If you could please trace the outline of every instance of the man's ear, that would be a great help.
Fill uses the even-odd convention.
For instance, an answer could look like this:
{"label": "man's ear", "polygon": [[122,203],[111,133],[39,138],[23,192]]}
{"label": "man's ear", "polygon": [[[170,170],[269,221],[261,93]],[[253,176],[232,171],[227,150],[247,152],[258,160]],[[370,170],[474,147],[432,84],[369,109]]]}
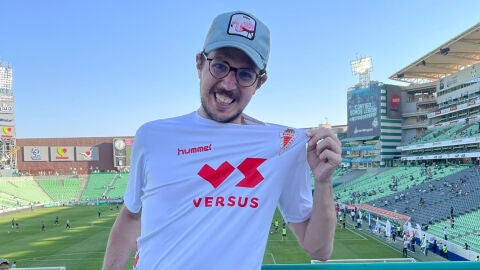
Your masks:
{"label": "man's ear", "polygon": [[267,81],[268,77],[267,73],[265,71],[265,74],[259,79],[258,80],[256,90],[257,90]]}
{"label": "man's ear", "polygon": [[196,54],[196,65],[198,77],[200,78],[201,72],[201,71],[204,61],[205,63],[204,58],[201,53],[197,53],[199,54]]}

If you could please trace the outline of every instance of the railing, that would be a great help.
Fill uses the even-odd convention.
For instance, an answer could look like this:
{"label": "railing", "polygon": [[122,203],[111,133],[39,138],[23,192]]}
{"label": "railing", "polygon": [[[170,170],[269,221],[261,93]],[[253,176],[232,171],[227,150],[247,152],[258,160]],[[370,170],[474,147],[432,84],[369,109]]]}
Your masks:
{"label": "railing", "polygon": [[479,269],[480,266],[480,262],[445,262],[411,262],[401,263],[397,262],[367,263],[331,263],[303,265],[295,265],[291,264],[287,265],[263,265],[261,269],[264,270],[291,270],[310,269],[333,270],[386,270],[384,269],[393,270],[431,270],[470,270]]}

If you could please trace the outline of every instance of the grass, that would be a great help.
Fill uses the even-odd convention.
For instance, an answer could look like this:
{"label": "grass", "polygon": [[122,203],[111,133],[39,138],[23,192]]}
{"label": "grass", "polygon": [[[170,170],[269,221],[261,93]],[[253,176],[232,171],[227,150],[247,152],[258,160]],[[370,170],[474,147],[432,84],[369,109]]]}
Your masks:
{"label": "grass", "polygon": [[[72,207],[43,208],[10,214],[3,214],[0,218],[0,238],[2,242],[2,247],[0,251],[0,256],[17,262],[17,267],[31,267],[66,266],[66,270],[77,270],[100,269],[107,240],[110,229],[118,213],[115,206],[111,211],[109,206],[78,206]],[[338,228],[335,237],[334,251],[331,259],[401,258],[401,251],[381,243],[373,237],[359,233],[352,229],[342,229]],[[288,231],[286,240],[281,240],[281,222],[279,232],[270,234],[263,262],[265,264],[310,264],[310,259],[299,246],[294,236]],[[19,223],[21,229],[12,231],[10,222],[13,217]],[[70,219],[72,227],[69,231],[65,228],[66,219]],[[60,225],[54,225],[54,220],[57,215],[60,219]],[[40,227],[43,220],[46,225],[46,229],[43,233]],[[102,211],[102,216],[98,218],[97,213],[99,207]],[[274,217],[281,221],[281,218],[277,212]]]}
{"label": "grass", "polygon": [[[0,239],[2,239],[2,247],[0,256],[17,262],[17,267],[31,267],[64,266],[69,270],[78,269],[100,269],[109,232],[118,212],[115,207],[111,211],[108,206],[101,207],[102,215],[99,219],[97,213],[99,206],[83,206],[81,207],[68,207],[44,208],[0,216]],[[19,230],[12,229],[10,221],[13,217],[19,224]],[[41,232],[41,221],[45,221],[46,231]],[[59,216],[60,225],[54,225],[55,216]],[[71,229],[66,229],[66,219],[71,221]]]}
{"label": "grass", "polygon": [[[335,260],[350,259],[364,259],[387,258],[401,258],[402,254],[400,250],[392,248],[390,246],[383,244],[373,237],[359,233],[349,227],[345,229],[337,228],[334,243],[334,248],[331,259]],[[263,264],[310,264],[310,259],[301,248],[291,231],[287,230],[287,240],[281,240],[281,232],[271,234],[269,238],[264,257]],[[278,212],[274,215],[274,219],[283,220]]]}

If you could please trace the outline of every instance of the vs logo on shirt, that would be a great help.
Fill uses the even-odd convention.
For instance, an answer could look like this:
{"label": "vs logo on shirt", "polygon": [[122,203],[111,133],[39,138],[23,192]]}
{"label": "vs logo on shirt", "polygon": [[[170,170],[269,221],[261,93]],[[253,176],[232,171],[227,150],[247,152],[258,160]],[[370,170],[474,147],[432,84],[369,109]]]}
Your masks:
{"label": "vs logo on shirt", "polygon": [[[264,158],[247,158],[236,167],[245,177],[236,184],[235,187],[253,188],[265,179],[258,169],[259,166],[267,160]],[[215,197],[211,196],[203,197],[192,200],[195,207],[202,205],[209,207],[217,206],[221,207],[228,206],[232,207],[235,206],[244,207],[249,206],[252,208],[258,208],[258,198],[254,197],[254,198],[230,196],[226,197],[220,196]],[[198,173],[200,177],[210,183],[215,189],[223,183],[234,171],[235,167],[225,160],[217,169],[212,168],[210,165],[206,164],[202,167]]]}

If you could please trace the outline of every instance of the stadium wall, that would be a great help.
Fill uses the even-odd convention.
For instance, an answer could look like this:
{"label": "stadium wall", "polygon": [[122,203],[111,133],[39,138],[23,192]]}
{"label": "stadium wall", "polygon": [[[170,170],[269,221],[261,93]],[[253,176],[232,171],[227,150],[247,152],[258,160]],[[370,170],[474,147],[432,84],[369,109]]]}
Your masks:
{"label": "stadium wall", "polygon": [[[45,174],[45,175],[66,174],[72,174],[73,170],[78,174],[88,174],[94,171],[116,171],[113,159],[113,139],[119,137],[84,137],[80,138],[41,138],[17,139],[16,142],[20,148],[17,154],[17,169],[19,173],[26,173],[34,175]],[[64,153],[65,159],[56,160],[51,157],[58,153],[53,153],[56,148],[68,150],[68,153]],[[44,153],[43,156],[34,160],[32,157],[33,153],[24,153],[24,151],[31,151],[35,148],[49,153]],[[86,156],[82,156],[78,153],[79,149],[93,149],[94,155]]]}
{"label": "stadium wall", "polygon": [[401,117],[401,97],[400,95],[401,91],[400,87],[391,85],[382,85],[380,92],[381,99],[380,106],[381,109],[380,114],[380,126],[381,132],[380,131],[381,152],[380,150],[381,160],[389,160],[400,157],[401,151],[397,150],[396,147],[401,145],[402,133],[401,124],[402,126]]}

